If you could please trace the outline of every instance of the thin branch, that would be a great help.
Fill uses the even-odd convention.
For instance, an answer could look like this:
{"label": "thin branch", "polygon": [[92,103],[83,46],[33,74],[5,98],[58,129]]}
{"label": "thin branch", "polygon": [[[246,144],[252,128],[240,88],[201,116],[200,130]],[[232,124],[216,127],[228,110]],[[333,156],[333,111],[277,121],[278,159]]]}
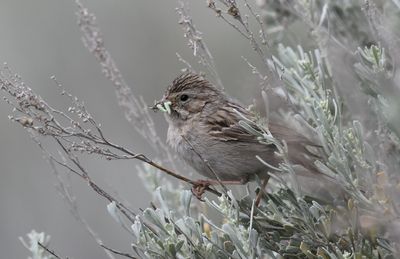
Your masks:
{"label": "thin branch", "polygon": [[176,53],[176,55],[179,61],[183,63],[186,67],[188,69],[191,71],[192,71],[194,70],[188,61],[187,61],[183,58],[182,57],[179,53]]}
{"label": "thin branch", "polygon": [[[6,67],[2,71],[0,82],[1,89],[9,95],[11,99],[6,99],[9,104],[13,107],[18,114],[9,118],[18,123],[25,128],[34,131],[40,135],[52,137],[62,149],[77,169],[70,170],[86,180],[92,188],[111,202],[115,199],[103,191],[89,178],[88,174],[79,161],[74,152],[102,155],[110,159],[136,159],[148,164],[175,178],[188,183],[194,185],[196,182],[173,171],[159,164],[142,154],[138,154],[122,146],[115,144],[108,140],[98,124],[88,112],[82,103],[78,102],[77,99],[63,90],[61,94],[69,96],[67,97],[72,100],[72,105],[68,110],[68,114],[52,107],[48,104],[28,87],[24,83],[19,76],[15,75]],[[222,194],[208,187],[206,190],[219,196]],[[58,120],[67,120],[67,126]],[[79,119],[74,119],[71,115],[76,115]],[[63,163],[57,163],[63,166],[69,168]]]}
{"label": "thin branch", "polygon": [[[55,258],[60,259],[62,258],[59,256],[53,251],[48,248],[40,242],[37,242],[38,245],[48,253],[55,257]],[[68,257],[65,258],[68,259]]]}
{"label": "thin branch", "polygon": [[214,59],[207,45],[202,37],[202,33],[196,28],[192,19],[188,13],[188,9],[186,5],[183,1],[179,1],[180,6],[176,10],[179,16],[179,24],[183,27],[184,31],[184,37],[188,39],[189,43],[188,42],[189,47],[193,50],[193,55],[199,58],[200,63],[208,70],[216,82],[218,86],[222,89],[224,88],[222,81],[217,71]]}
{"label": "thin branch", "polygon": [[121,252],[114,249],[108,247],[103,244],[101,244],[101,248],[102,247],[107,250],[117,255],[118,255],[129,258],[133,259],[137,259],[138,258],[131,255],[128,253]]}
{"label": "thin branch", "polygon": [[147,107],[142,98],[136,98],[131,89],[124,79],[121,73],[111,55],[105,47],[104,40],[102,36],[101,31],[97,24],[95,15],[86,8],[83,5],[79,0],[75,0],[78,7],[77,18],[78,16],[78,25],[83,35],[82,39],[85,46],[95,57],[101,66],[103,75],[112,82],[115,88],[118,104],[123,111],[128,122],[130,122],[133,127],[144,139],[148,140],[153,149],[157,151],[161,157],[167,157],[171,165],[175,167],[175,160],[169,151],[169,149],[160,138],[157,133],[154,122],[148,111]]}
{"label": "thin branch", "polygon": [[267,42],[265,30],[264,26],[264,22],[262,20],[260,15],[256,13],[250,5],[247,0],[244,0],[245,4],[245,5],[248,9],[259,25],[260,27],[260,36],[263,45],[268,44]]}
{"label": "thin branch", "polygon": [[180,136],[186,141],[186,142],[190,147],[197,156],[198,154],[198,156],[206,166],[213,174],[222,188],[226,194],[228,191],[228,190],[218,175],[212,167],[209,162],[204,159],[201,154],[197,151],[189,140],[183,135]]}

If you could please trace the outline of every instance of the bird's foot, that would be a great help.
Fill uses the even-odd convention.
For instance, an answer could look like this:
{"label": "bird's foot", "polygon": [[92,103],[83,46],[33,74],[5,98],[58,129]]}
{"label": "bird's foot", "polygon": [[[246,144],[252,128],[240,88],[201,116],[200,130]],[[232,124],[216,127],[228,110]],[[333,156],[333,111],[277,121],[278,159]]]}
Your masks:
{"label": "bird's foot", "polygon": [[255,206],[258,207],[260,206],[260,203],[264,194],[265,194],[265,189],[268,183],[268,181],[270,177],[269,176],[263,180],[258,193],[257,194],[255,202]]}
{"label": "bird's foot", "polygon": [[197,180],[193,183],[192,188],[191,190],[194,196],[201,201],[205,201],[202,197],[202,196],[209,187],[209,186],[222,184],[225,185],[242,185],[248,182],[248,179],[234,180],[220,180],[222,181],[212,179],[208,179],[206,180]]}
{"label": "bird's foot", "polygon": [[202,196],[205,192],[205,191],[209,186],[213,184],[213,183],[208,180],[197,180],[193,185],[191,190],[193,195],[199,200],[204,202],[204,200],[202,197]]}

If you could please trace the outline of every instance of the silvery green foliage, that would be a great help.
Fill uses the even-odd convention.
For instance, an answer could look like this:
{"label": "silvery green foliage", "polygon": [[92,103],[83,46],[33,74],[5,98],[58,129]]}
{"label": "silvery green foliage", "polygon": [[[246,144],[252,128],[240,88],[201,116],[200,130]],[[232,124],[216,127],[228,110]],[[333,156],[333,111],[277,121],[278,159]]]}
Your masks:
{"label": "silvery green foliage", "polygon": [[[327,164],[317,163],[320,171],[332,177],[334,176],[348,191],[352,193],[357,200],[367,206],[371,205],[360,190],[360,186],[359,175],[376,172],[374,165],[374,158],[364,156],[373,154],[366,153],[366,149],[372,152],[367,143],[364,144],[362,128],[359,122],[354,120],[349,128],[343,125],[341,108],[342,104],[334,88],[328,65],[318,49],[311,52],[306,52],[299,46],[297,51],[281,45],[278,48],[278,57],[273,57],[271,64],[280,71],[284,71],[281,76],[289,93],[291,99],[295,105],[301,108],[300,116],[314,129],[327,156]],[[352,170],[350,166],[355,161],[357,165],[356,170]]]}
{"label": "silvery green foliage", "polygon": [[[396,69],[400,55],[398,28],[400,23],[400,2],[396,0],[379,1],[343,0],[334,1],[320,0],[258,0],[264,22],[244,0],[246,10],[233,0],[208,1],[208,5],[220,18],[250,42],[251,46],[262,59],[264,71],[250,64],[252,72],[258,76],[268,88],[271,75],[278,75],[280,89],[290,107],[285,116],[296,119],[296,128],[307,130],[321,146],[315,166],[335,188],[324,187],[327,194],[338,190],[339,194],[331,199],[308,195],[295,176],[295,170],[286,157],[288,152],[285,142],[274,138],[262,122],[253,122],[244,117],[240,125],[264,144],[277,146],[277,156],[282,157],[282,163],[273,170],[280,174],[272,174],[268,193],[263,193],[260,205],[255,207],[255,192],[250,187],[245,195],[235,194],[220,187],[221,197],[207,196],[204,203],[193,201],[191,192],[170,182],[165,175],[157,173],[151,160],[141,157],[148,165],[138,167],[144,183],[153,196],[153,205],[135,216],[107,193],[100,191],[110,202],[106,209],[112,218],[133,236],[132,247],[139,258],[378,258],[399,258],[400,222],[400,206],[399,175],[400,163],[399,74]],[[247,9],[260,25],[265,24],[269,49],[264,51],[249,24],[249,16],[244,14]],[[45,258],[34,242],[39,239],[46,245],[45,234],[29,234],[31,242],[23,244],[40,258]],[[182,7],[177,10],[186,31],[193,32],[193,22]],[[93,17],[82,7],[82,18],[89,17],[88,21],[80,20],[84,28],[97,32]],[[91,48],[102,63],[108,64],[109,53],[103,48]],[[19,122],[25,127],[34,127],[34,121],[31,117],[20,117]],[[307,34],[307,40],[301,47],[296,40],[299,32]],[[199,33],[186,34],[190,42],[197,42]],[[98,44],[98,33],[94,33],[88,42]],[[163,145],[160,150],[173,158]],[[286,45],[280,44],[281,39],[290,39]],[[1,88],[8,89],[9,84],[5,81]],[[143,131],[141,127],[137,131],[147,134],[153,130]],[[158,138],[152,144],[161,145]],[[110,71],[114,71],[116,66],[112,63]],[[114,83],[120,85],[119,75]],[[35,97],[29,89],[27,96]],[[214,64],[208,68],[214,70]]]}
{"label": "silvery green foliage", "polygon": [[[136,239],[134,247],[140,255],[152,258],[397,258],[399,251],[400,226],[399,219],[399,128],[399,76],[395,68],[398,58],[394,56],[399,42],[395,35],[391,39],[383,32],[374,36],[374,30],[380,30],[387,20],[392,26],[398,22],[399,8],[397,1],[279,1],[257,1],[264,7],[266,20],[277,39],[288,36],[281,24],[302,24],[312,31],[309,47],[276,45],[276,53],[267,62],[271,70],[278,74],[284,85],[285,94],[293,108],[292,114],[303,127],[311,131],[322,147],[321,157],[314,163],[320,172],[343,189],[340,197],[330,201],[306,196],[294,178],[284,181],[279,177],[272,175],[276,191],[264,195],[263,201],[259,207],[254,206],[254,196],[251,192],[243,197],[236,197],[229,191],[219,198],[207,197],[205,205],[208,211],[217,211],[220,217],[210,217],[194,210],[189,191],[182,191],[178,199],[174,188],[156,189],[156,200],[160,207],[146,209],[132,226]],[[243,117],[241,125],[266,145],[275,145],[283,161],[277,170],[289,176],[295,171],[285,158],[287,152],[285,143],[277,140],[265,129]],[[350,86],[344,86],[337,76],[337,70],[330,44],[345,48],[352,56],[352,65],[347,73],[354,76]],[[367,120],[352,110],[352,100],[345,95],[344,87],[366,101],[365,111],[373,117]],[[165,201],[175,195],[175,208],[171,201]],[[389,15],[384,18],[380,12],[384,12]]]}

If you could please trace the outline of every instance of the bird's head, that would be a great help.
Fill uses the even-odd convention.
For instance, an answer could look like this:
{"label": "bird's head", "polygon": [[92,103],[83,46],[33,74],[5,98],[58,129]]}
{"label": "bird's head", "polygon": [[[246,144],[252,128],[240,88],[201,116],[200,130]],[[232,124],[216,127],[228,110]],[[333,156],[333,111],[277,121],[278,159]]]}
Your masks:
{"label": "bird's head", "polygon": [[156,102],[152,109],[156,111],[160,110],[167,113],[171,120],[185,121],[201,113],[206,105],[215,102],[219,102],[224,100],[224,96],[222,92],[211,83],[198,74],[192,73],[191,72],[182,74],[175,79],[173,81],[171,85],[169,85],[162,99]]}

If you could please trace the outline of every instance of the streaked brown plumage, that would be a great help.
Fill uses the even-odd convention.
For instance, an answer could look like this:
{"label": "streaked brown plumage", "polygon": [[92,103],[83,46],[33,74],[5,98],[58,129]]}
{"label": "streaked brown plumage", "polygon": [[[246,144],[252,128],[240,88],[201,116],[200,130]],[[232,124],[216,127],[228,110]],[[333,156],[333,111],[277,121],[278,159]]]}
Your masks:
{"label": "streaked brown plumage", "polygon": [[[253,179],[256,174],[262,179],[268,177],[267,171],[272,171],[256,159],[256,154],[276,168],[281,160],[275,153],[276,147],[272,145],[266,145],[259,142],[255,136],[249,133],[239,125],[239,121],[243,119],[238,113],[251,120],[255,120],[255,115],[249,111],[201,76],[193,73],[185,73],[176,78],[166,91],[164,97],[158,104],[168,104],[170,111],[167,118],[169,124],[167,141],[180,156],[199,173],[214,180],[217,174],[219,179],[225,181],[236,181],[244,183]],[[299,134],[294,130],[278,124],[269,123],[268,128],[274,137],[286,141],[289,152],[289,158],[292,163],[300,165],[309,170],[315,170],[312,156],[306,148],[307,145],[314,145],[308,139]]]}

